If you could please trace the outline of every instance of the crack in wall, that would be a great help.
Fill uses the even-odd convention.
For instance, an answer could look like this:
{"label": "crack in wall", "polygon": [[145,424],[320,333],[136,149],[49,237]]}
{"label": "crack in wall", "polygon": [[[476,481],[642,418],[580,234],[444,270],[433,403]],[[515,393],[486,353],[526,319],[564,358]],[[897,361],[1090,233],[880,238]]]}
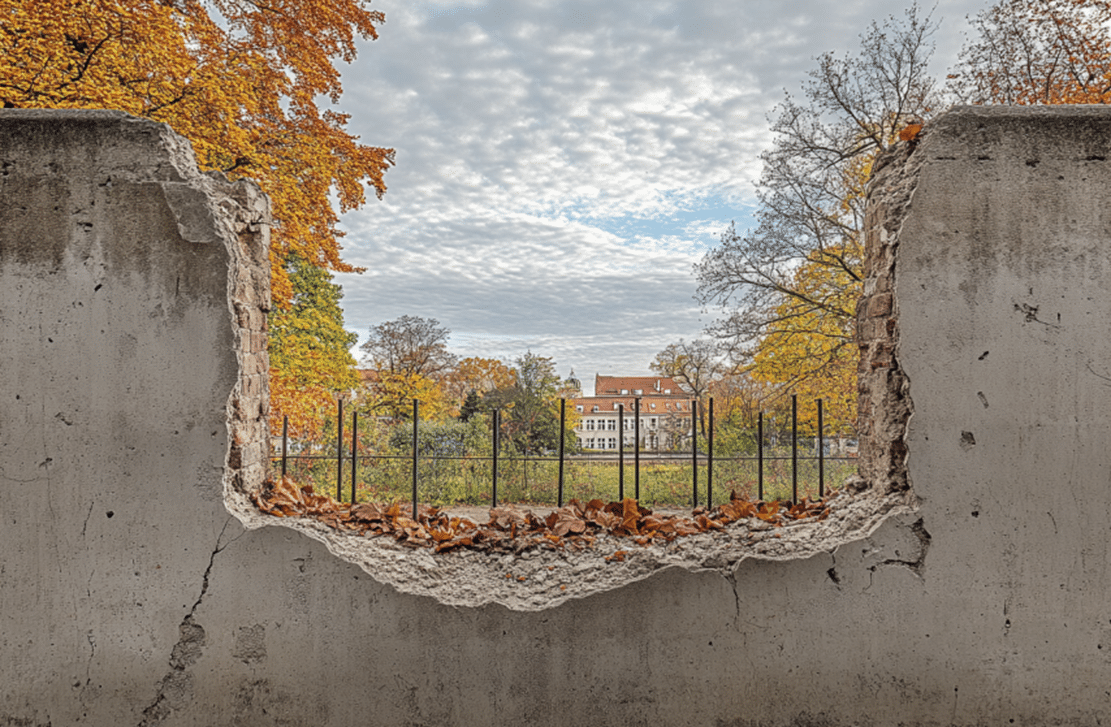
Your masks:
{"label": "crack in wall", "polygon": [[840,588],[841,580],[840,576],[837,571],[836,564],[836,552],[832,550],[829,552],[833,565],[826,571],[827,575],[834,585]]}
{"label": "crack in wall", "polygon": [[200,593],[187,614],[179,625],[180,638],[173,648],[169,660],[170,670],[159,683],[159,687],[154,699],[142,712],[143,718],[138,727],[149,727],[160,724],[174,712],[189,705],[193,697],[193,677],[189,669],[201,658],[206,641],[206,633],[203,627],[195,621],[195,614],[208,591],[210,577],[217,555],[238,538],[222,544],[223,537],[233,519],[230,515],[225,521],[203,574]]}
{"label": "crack in wall", "polygon": [[890,558],[870,567],[870,571],[874,572],[877,568],[887,566],[897,566],[909,568],[917,577],[922,577],[926,559],[931,543],[932,537],[924,527],[923,519],[919,519],[911,525],[911,530],[918,539],[920,548],[918,556],[913,560]]}
{"label": "crack in wall", "polygon": [[736,571],[732,570],[725,575],[726,580],[730,583],[734,598],[735,606],[734,621],[732,627],[735,629],[741,618],[741,603],[736,576]]}

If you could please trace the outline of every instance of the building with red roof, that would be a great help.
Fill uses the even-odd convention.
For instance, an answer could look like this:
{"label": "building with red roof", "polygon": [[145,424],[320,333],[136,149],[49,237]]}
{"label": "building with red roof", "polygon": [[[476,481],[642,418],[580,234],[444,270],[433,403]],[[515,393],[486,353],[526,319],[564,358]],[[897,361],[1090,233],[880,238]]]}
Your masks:
{"label": "building with red roof", "polygon": [[641,450],[664,451],[672,449],[691,436],[691,398],[671,377],[653,376],[605,376],[597,374],[595,385],[595,396],[570,399],[581,418],[575,432],[580,445],[587,450],[616,451],[621,442],[627,450],[632,448],[637,434],[636,413],[639,401],[639,442]]}

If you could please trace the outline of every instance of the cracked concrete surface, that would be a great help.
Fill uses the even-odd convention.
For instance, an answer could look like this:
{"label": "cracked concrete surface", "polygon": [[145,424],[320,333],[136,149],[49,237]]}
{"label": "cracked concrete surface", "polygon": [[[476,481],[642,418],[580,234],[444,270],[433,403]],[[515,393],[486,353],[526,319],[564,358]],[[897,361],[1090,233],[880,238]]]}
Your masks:
{"label": "cracked concrete surface", "polygon": [[[763,727],[867,725],[1098,724],[1111,709],[1106,683],[1111,646],[1106,493],[1111,463],[1111,391],[1099,361],[1111,360],[1111,263],[1105,226],[1111,140],[1110,110],[1084,109],[958,109],[926,128],[914,153],[894,156],[902,191],[873,187],[875,205],[900,195],[898,224],[873,207],[869,224],[882,226],[895,256],[891,297],[872,311],[897,311],[897,348],[890,352],[912,387],[914,411],[901,432],[908,491],[896,477],[861,483],[871,493],[846,500],[839,531],[735,529],[723,541],[689,539],[683,553],[647,553],[619,564],[533,555],[495,564],[526,577],[525,590],[487,583],[468,559],[429,560],[387,547],[369,561],[331,532],[264,525],[244,507],[243,493],[260,475],[266,442],[257,435],[265,408],[265,312],[258,294],[266,247],[258,195],[188,169],[187,145],[160,125],[98,112],[0,113],[0,190],[8,203],[0,210],[0,475],[0,725],[549,725],[712,724]],[[188,194],[170,203],[162,181],[207,190],[205,209],[190,217]],[[210,218],[224,228],[212,237],[203,228]],[[1038,309],[1031,321],[1015,305]]]}
{"label": "cracked concrete surface", "polygon": [[218,537],[201,580],[200,592],[179,626],[180,637],[170,654],[169,663],[170,670],[162,679],[153,702],[142,711],[143,720],[139,723],[139,727],[150,727],[162,723],[175,711],[188,706],[193,696],[193,676],[189,670],[200,658],[205,642],[206,633],[203,627],[195,621],[195,615],[209,588],[209,580],[217,555],[228,545],[222,541],[233,519],[228,516]]}

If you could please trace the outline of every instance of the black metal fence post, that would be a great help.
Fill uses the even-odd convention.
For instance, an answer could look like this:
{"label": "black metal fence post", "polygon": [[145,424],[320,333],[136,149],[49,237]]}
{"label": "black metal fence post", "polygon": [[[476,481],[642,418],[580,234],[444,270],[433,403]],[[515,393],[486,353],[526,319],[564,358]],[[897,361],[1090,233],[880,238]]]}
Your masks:
{"label": "black metal fence post", "polygon": [[500,410],[495,409],[493,413],[493,448],[492,471],[492,498],[491,507],[496,508],[497,504],[498,466],[499,437],[500,423]]}
{"label": "black metal fence post", "polygon": [[697,438],[697,401],[693,399],[690,403],[691,422],[692,462],[692,508],[698,508],[698,479]]}
{"label": "black metal fence post", "polygon": [[619,435],[618,439],[619,485],[618,500],[623,502],[624,496],[624,408],[623,404],[618,404],[618,425]]}
{"label": "black metal fence post", "polygon": [[338,400],[338,423],[337,446],[337,481],[336,502],[342,502],[342,495],[341,491],[342,487],[343,465],[343,421],[344,417],[343,410],[343,400],[341,396]]}
{"label": "black metal fence post", "polygon": [[357,411],[353,413],[351,456],[351,491],[350,504],[356,504],[357,480],[357,465],[358,455],[357,451],[358,441],[358,416]]}
{"label": "black metal fence post", "polygon": [[819,480],[819,499],[824,498],[824,441],[823,418],[823,400],[818,398],[817,403],[818,429],[818,452]]}
{"label": "black metal fence post", "polygon": [[798,503],[798,471],[797,448],[797,395],[792,394],[792,503]]}
{"label": "black metal fence post", "polygon": [[763,432],[764,414],[761,410],[758,417],[758,432],[757,436],[758,440],[758,501],[763,501],[764,497],[764,436]]}
{"label": "black metal fence post", "polygon": [[638,396],[634,401],[634,412],[635,416],[634,429],[634,497],[639,503],[640,497],[640,440],[641,400]]}
{"label": "black metal fence post", "polygon": [[708,448],[707,471],[707,508],[712,508],[712,491],[714,444],[714,400],[712,396],[709,399],[708,424]]}
{"label": "black metal fence post", "polygon": [[287,473],[288,432],[288,415],[283,415],[282,443],[281,472],[283,480]]}
{"label": "black metal fence post", "polygon": [[560,398],[560,429],[559,452],[558,478],[557,501],[557,507],[563,507],[564,491],[564,466],[565,444],[565,413],[566,398]]}
{"label": "black metal fence post", "polygon": [[418,440],[419,418],[419,401],[413,398],[413,425],[412,448],[412,519],[416,522],[418,515]]}

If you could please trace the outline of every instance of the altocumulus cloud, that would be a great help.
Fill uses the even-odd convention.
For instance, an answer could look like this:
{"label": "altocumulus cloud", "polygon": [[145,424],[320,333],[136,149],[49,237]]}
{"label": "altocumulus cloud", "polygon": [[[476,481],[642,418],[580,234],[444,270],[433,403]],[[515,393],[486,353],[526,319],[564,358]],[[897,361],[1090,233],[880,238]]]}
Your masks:
{"label": "altocumulus cloud", "polygon": [[[822,51],[852,51],[869,21],[902,9],[878,0],[834,3],[798,0],[780,2],[611,0],[462,3],[380,1],[373,5],[388,15],[379,41],[362,46],[359,60],[344,71],[345,94],[341,109],[352,114],[351,129],[369,143],[397,148],[397,166],[387,174],[387,197],[345,217],[347,260],[368,270],[362,275],[341,275],[347,323],[364,337],[371,325],[406,314],[437,318],[453,331],[452,347],[461,354],[512,358],[528,350],[555,357],[563,374],[571,367],[589,384],[593,373],[645,373],[654,353],[678,337],[694,338],[709,319],[692,298],[697,284],[690,270],[733,218],[742,229],[750,224],[760,152],[770,144],[767,116],[787,88],[797,89]],[[983,4],[970,0],[949,0],[938,7],[958,19]],[[952,53],[957,22],[938,36],[941,50]]]}

